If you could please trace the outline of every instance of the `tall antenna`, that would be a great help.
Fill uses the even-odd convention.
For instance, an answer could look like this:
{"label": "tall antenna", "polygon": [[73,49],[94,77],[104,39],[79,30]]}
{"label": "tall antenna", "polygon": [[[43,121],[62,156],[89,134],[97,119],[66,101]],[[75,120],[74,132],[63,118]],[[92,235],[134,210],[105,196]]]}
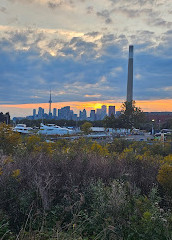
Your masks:
{"label": "tall antenna", "polygon": [[50,94],[49,107],[49,115],[51,115],[51,106],[52,102],[51,95],[51,91],[50,89]]}

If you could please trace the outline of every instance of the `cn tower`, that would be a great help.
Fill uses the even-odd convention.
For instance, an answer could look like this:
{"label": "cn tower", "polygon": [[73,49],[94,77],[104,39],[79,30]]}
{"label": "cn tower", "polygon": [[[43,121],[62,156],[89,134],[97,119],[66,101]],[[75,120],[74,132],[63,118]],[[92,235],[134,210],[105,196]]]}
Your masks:
{"label": "cn tower", "polygon": [[129,48],[129,53],[128,68],[128,74],[127,89],[127,102],[132,102],[133,100],[133,49],[134,49],[133,45],[130,45]]}
{"label": "cn tower", "polygon": [[51,91],[50,89],[50,94],[49,107],[49,115],[51,115],[51,106],[52,102],[51,95]]}

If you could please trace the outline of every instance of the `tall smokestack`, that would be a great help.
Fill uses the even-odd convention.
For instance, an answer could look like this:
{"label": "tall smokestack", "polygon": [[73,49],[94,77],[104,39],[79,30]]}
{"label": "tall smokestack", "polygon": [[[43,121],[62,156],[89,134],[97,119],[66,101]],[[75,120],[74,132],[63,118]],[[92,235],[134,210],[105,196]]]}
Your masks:
{"label": "tall smokestack", "polygon": [[133,101],[133,48],[134,48],[131,44],[129,47],[129,53],[128,68],[128,75],[127,90],[127,102],[129,102]]}

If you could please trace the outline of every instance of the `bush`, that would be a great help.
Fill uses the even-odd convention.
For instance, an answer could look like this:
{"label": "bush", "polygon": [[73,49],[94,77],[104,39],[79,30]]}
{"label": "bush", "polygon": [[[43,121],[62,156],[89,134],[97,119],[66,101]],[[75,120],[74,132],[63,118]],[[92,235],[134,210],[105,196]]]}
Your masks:
{"label": "bush", "polygon": [[[0,238],[13,239],[57,239],[76,239],[84,240],[93,239],[150,240],[155,239],[159,240],[170,239],[172,234],[171,193],[171,155],[164,157],[164,152],[159,151],[157,155],[152,153],[152,146],[148,146],[143,143],[130,143],[116,140],[111,144],[104,145],[82,138],[82,139],[71,142],[65,140],[54,143],[47,143],[36,136],[27,137],[22,141],[20,136],[16,135],[18,140],[11,145],[14,151],[10,151],[5,145],[1,144],[4,153],[0,153]],[[3,130],[4,142],[12,135],[11,131]],[[167,199],[161,188],[161,185],[168,195]]]}
{"label": "bush", "polygon": [[168,155],[170,156],[165,157],[163,163],[162,161],[162,165],[159,170],[158,175],[157,177],[158,181],[167,192],[169,194],[172,196],[172,155]]}
{"label": "bush", "polygon": [[13,132],[10,126],[5,124],[6,123],[1,123],[0,126],[0,148],[4,154],[12,154],[16,151],[17,147],[21,144],[21,138],[19,133]]}

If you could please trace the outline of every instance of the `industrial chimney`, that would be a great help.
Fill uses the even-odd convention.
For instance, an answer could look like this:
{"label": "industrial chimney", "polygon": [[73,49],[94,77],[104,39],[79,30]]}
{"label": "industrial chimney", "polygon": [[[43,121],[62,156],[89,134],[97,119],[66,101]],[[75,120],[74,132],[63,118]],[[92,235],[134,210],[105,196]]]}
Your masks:
{"label": "industrial chimney", "polygon": [[128,68],[128,75],[127,90],[127,102],[132,102],[133,100],[133,48],[134,48],[131,44],[129,47],[129,53]]}

